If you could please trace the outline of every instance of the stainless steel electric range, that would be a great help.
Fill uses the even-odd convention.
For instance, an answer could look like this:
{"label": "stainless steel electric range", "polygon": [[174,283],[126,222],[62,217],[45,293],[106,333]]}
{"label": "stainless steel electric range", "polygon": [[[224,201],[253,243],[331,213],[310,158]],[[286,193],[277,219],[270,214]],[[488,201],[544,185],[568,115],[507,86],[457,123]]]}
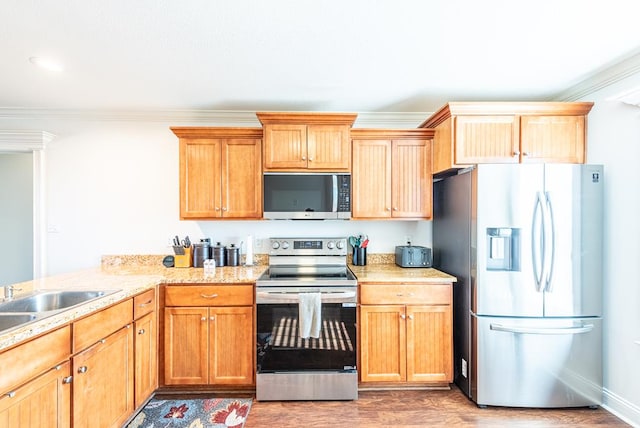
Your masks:
{"label": "stainless steel electric range", "polygon": [[256,400],[357,400],[356,328],[357,280],[346,264],[347,244],[346,238],[270,238],[269,269],[256,281],[257,325],[257,361]]}

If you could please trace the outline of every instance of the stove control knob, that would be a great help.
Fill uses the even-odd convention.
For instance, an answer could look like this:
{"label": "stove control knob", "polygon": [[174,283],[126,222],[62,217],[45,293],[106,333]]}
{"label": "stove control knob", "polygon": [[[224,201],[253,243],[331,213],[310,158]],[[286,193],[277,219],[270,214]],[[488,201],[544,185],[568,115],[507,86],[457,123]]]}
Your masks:
{"label": "stove control knob", "polygon": [[285,250],[289,248],[289,243],[287,241],[283,241],[281,245],[283,250]]}
{"label": "stove control knob", "polygon": [[335,245],[336,244],[332,241],[329,241],[327,244],[327,248],[330,249],[334,249]]}
{"label": "stove control knob", "polygon": [[346,246],[345,245],[344,241],[338,241],[336,244],[336,245],[338,249],[342,249]]}
{"label": "stove control knob", "polygon": [[272,244],[272,248],[275,250],[276,250],[280,247],[280,243],[276,241],[275,240]]}

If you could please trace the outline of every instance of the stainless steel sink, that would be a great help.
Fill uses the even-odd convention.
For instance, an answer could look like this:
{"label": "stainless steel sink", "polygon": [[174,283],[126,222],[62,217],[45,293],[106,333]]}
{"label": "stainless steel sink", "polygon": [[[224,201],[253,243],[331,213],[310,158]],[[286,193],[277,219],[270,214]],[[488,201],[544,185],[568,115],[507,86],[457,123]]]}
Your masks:
{"label": "stainless steel sink", "polygon": [[0,332],[4,332],[6,330],[10,330],[14,328],[33,321],[37,318],[35,314],[0,314]]}
{"label": "stainless steel sink", "polygon": [[81,291],[76,290],[72,291],[48,291],[36,292],[36,294],[16,298],[12,300],[0,304],[0,313],[37,313],[54,311],[58,311],[76,306],[104,296],[118,290],[100,291]]}

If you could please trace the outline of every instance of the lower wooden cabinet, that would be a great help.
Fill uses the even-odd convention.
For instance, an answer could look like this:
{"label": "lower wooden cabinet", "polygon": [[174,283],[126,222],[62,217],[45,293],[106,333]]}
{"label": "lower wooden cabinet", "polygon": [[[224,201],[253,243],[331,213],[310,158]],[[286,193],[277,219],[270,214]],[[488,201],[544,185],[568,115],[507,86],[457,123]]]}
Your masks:
{"label": "lower wooden cabinet", "polygon": [[360,364],[359,369],[362,382],[413,382],[445,384],[453,381],[451,284],[361,284],[360,329]]}
{"label": "lower wooden cabinet", "polygon": [[133,360],[134,356],[133,347],[134,342],[132,325],[128,325],[71,358],[74,373],[73,388],[73,427],[120,427],[127,420],[134,410],[134,387],[133,379],[134,373]]}
{"label": "lower wooden cabinet", "polygon": [[71,389],[70,362],[66,362],[46,372],[20,387],[4,395],[0,400],[0,428],[58,427],[70,427]]}
{"label": "lower wooden cabinet", "polygon": [[135,365],[134,384],[135,408],[140,407],[151,396],[158,386],[157,363],[157,333],[156,312],[154,311],[134,321],[134,331]]}
{"label": "lower wooden cabinet", "polygon": [[166,286],[164,317],[164,385],[254,385],[254,368],[253,285],[201,285],[199,286]]}

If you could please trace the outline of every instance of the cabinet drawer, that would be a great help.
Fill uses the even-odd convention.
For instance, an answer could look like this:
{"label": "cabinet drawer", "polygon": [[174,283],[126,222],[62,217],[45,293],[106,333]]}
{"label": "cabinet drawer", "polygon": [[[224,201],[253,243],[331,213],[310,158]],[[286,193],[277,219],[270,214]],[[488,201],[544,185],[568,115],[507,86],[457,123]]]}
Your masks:
{"label": "cabinet drawer", "polygon": [[444,284],[419,283],[413,284],[365,284],[360,284],[360,304],[418,304],[447,305],[451,304],[452,294],[451,284],[448,283]]}
{"label": "cabinet drawer", "polygon": [[213,285],[195,286],[188,285],[184,286],[166,286],[165,295],[165,306],[248,306],[253,305],[254,296],[253,285]]}
{"label": "cabinet drawer", "polygon": [[71,347],[71,330],[68,325],[4,352],[0,353],[0,367],[2,367],[2,374],[0,378],[0,393],[8,392],[8,390],[36,376],[69,358]]}
{"label": "cabinet drawer", "polygon": [[125,301],[82,319],[73,323],[73,354],[86,348],[109,335],[132,321],[133,311],[133,299],[129,299]]}
{"label": "cabinet drawer", "polygon": [[156,304],[156,296],[155,289],[151,289],[147,291],[134,297],[133,302],[134,306],[133,313],[133,319],[138,319],[147,314],[155,310]]}

